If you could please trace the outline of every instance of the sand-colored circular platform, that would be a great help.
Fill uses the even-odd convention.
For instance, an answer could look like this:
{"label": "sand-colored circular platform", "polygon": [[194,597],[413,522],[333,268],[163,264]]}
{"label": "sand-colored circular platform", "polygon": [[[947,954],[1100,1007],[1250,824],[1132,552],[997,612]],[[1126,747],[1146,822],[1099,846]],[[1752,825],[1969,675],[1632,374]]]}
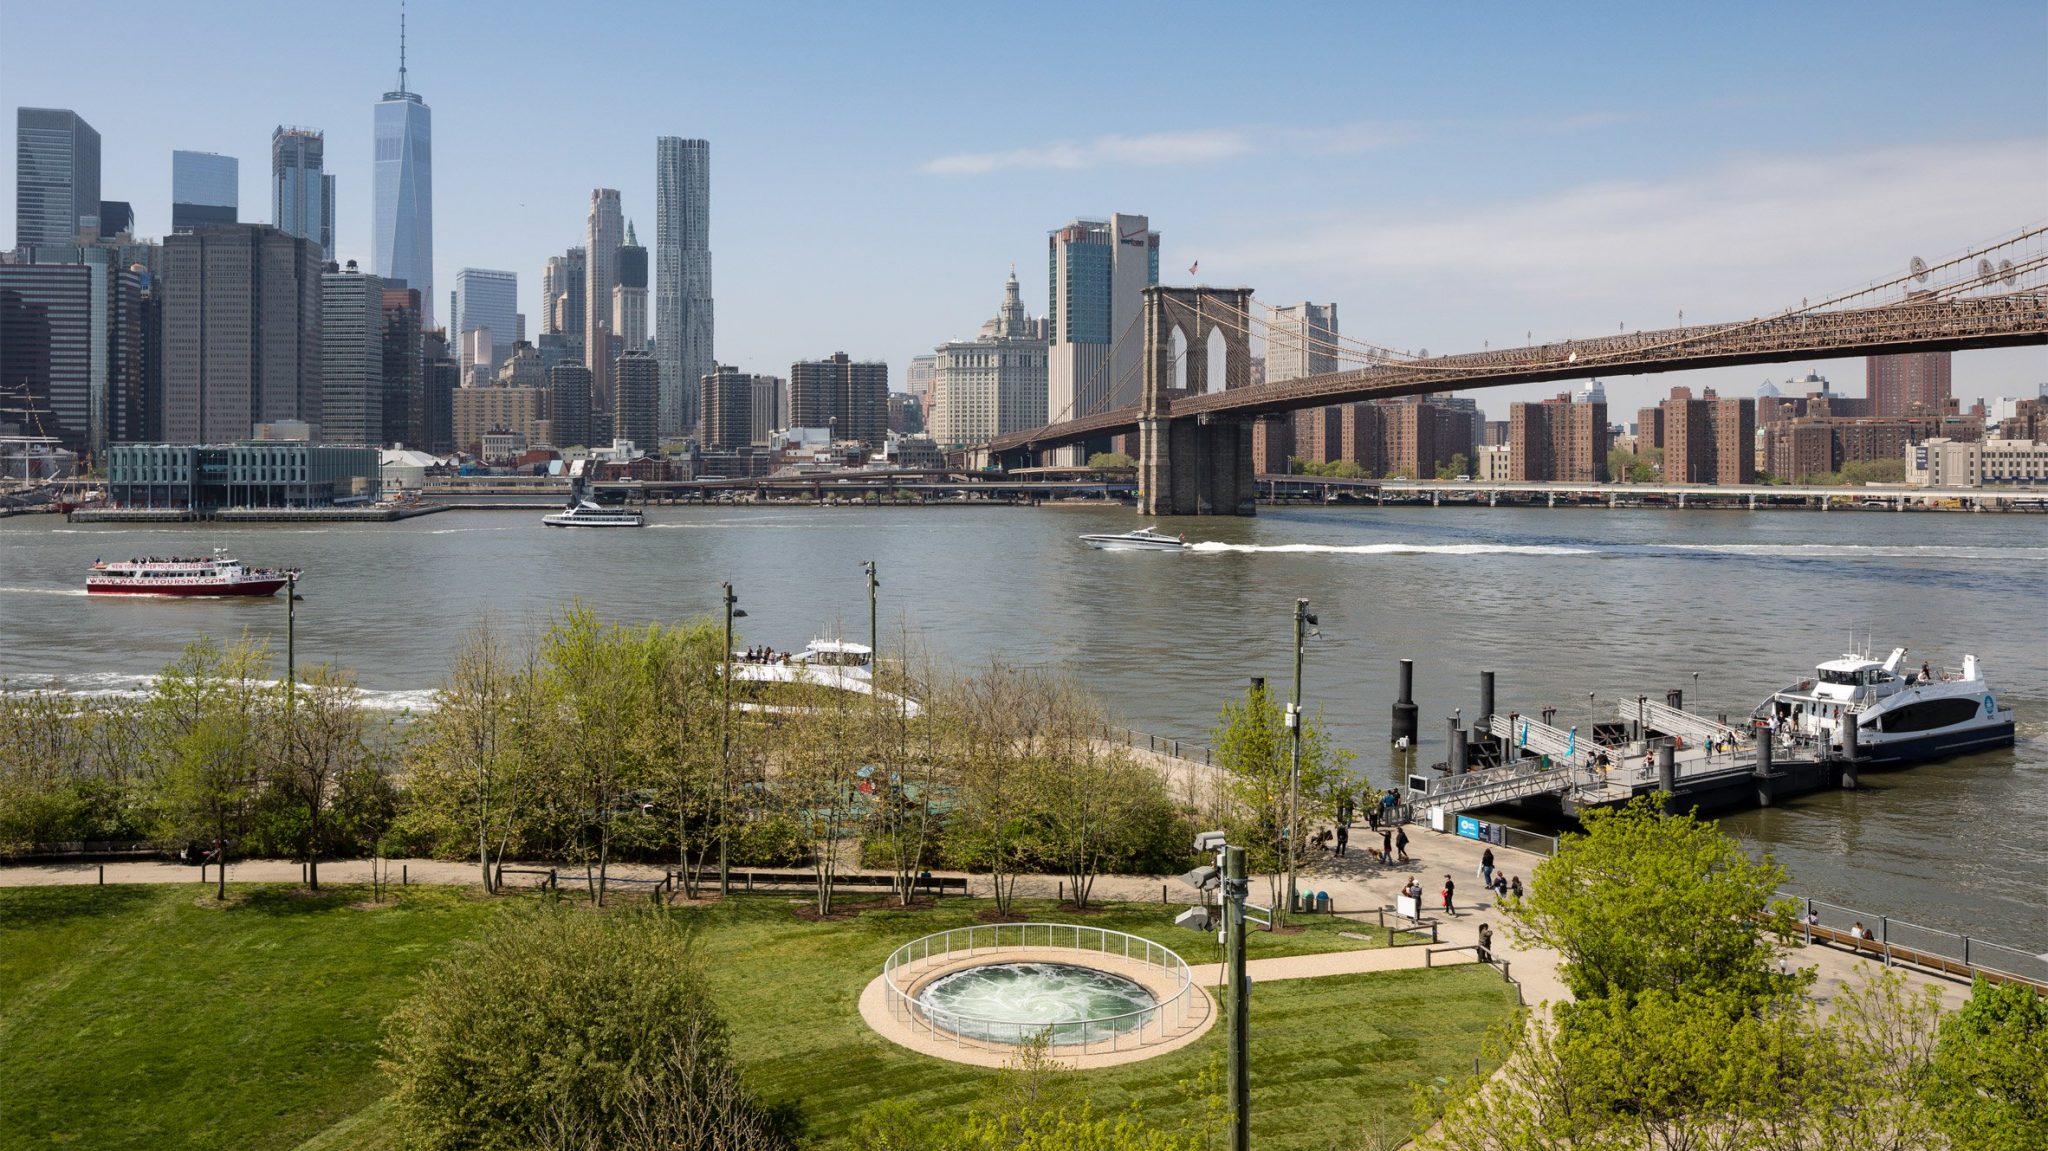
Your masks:
{"label": "sand-colored circular platform", "polygon": [[1216,1012],[1208,992],[1197,983],[1183,983],[1178,972],[1159,965],[1095,949],[1032,945],[1024,946],[985,946],[897,966],[869,983],[858,1000],[862,1017],[877,1033],[903,1047],[938,1058],[980,1066],[1001,1066],[1016,1058],[1015,1045],[966,1037],[932,1026],[913,1006],[918,994],[933,981],[970,968],[1002,963],[1045,962],[1093,968],[1121,976],[1141,985],[1162,1005],[1158,1017],[1139,1029],[1087,1043],[1053,1046],[1049,1053],[1065,1065],[1080,1069],[1111,1066],[1139,1061],[1181,1048],[1197,1039],[1213,1025]]}

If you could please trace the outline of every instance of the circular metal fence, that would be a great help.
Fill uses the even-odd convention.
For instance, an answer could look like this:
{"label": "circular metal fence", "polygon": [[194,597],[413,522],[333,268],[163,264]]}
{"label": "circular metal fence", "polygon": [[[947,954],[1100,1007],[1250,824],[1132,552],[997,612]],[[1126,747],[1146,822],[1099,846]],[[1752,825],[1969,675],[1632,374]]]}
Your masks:
{"label": "circular metal fence", "polygon": [[[1175,952],[1156,942],[1124,932],[1083,925],[1029,922],[969,926],[931,934],[899,946],[884,963],[884,981],[891,1017],[963,1046],[1006,1050],[1022,1039],[1044,1034],[1059,1048],[1084,1054],[1133,1049],[1175,1038],[1190,1024],[1192,996],[1196,993],[1188,964]],[[1131,977],[1151,992],[1156,1002],[1136,1011],[1057,1022],[993,1018],[943,1009],[920,999],[920,994],[935,978],[983,965],[964,961],[985,957],[987,965],[1023,960],[1026,953],[1035,959],[1078,966]]]}

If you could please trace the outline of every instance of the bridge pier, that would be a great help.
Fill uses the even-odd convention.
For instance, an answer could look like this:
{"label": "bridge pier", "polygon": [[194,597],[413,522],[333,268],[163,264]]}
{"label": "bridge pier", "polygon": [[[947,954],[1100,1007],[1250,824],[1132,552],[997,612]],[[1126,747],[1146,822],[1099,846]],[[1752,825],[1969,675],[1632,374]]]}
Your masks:
{"label": "bridge pier", "polygon": [[[1255,417],[1231,415],[1172,416],[1173,400],[1250,385],[1250,289],[1173,288],[1154,286],[1145,288],[1143,318],[1143,373],[1139,421],[1139,512],[1149,517],[1192,515],[1255,515],[1257,492],[1252,446]],[[1212,335],[1221,333],[1224,379],[1209,379],[1209,357],[1196,351],[1208,348]],[[1187,353],[1176,357],[1173,337],[1177,332]]]}

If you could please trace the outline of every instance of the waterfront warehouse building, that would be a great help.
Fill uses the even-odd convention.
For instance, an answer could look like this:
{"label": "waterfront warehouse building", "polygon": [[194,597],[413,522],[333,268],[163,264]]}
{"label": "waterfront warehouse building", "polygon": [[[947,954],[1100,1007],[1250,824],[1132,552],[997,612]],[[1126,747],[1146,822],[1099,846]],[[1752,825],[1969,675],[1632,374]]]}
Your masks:
{"label": "waterfront warehouse building", "polygon": [[318,508],[347,497],[377,497],[380,457],[375,446],[322,444],[292,440],[210,444],[116,444],[108,449],[108,500],[115,507],[176,509],[203,513],[231,508]]}

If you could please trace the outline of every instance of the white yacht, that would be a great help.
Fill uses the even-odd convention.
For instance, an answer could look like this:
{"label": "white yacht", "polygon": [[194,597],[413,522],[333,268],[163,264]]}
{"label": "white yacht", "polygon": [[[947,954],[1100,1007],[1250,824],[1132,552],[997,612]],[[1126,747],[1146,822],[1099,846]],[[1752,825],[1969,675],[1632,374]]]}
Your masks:
{"label": "white yacht", "polygon": [[[833,639],[815,639],[802,652],[786,653],[767,648],[732,653],[732,672],[734,685],[803,684],[880,698],[913,719],[922,711],[917,701],[885,691],[878,691],[873,681],[873,649],[866,645]],[[770,703],[742,699],[741,709],[773,713],[787,709]]]}
{"label": "white yacht", "polygon": [[543,524],[553,527],[640,527],[644,525],[644,513],[639,510],[626,508],[607,508],[587,498],[574,502],[563,511],[543,516]]}
{"label": "white yacht", "polygon": [[1841,748],[1841,723],[1854,721],[1859,759],[1875,766],[1896,766],[2013,745],[2015,738],[2014,712],[2000,707],[1974,655],[1966,655],[1959,669],[1936,669],[1925,663],[1917,670],[1900,671],[1906,649],[1896,647],[1883,662],[1854,652],[1817,665],[1814,675],[1774,693],[1753,711],[1754,719],[1776,720],[1780,731],[1799,739]]}
{"label": "white yacht", "polygon": [[1089,534],[1078,537],[1092,548],[1107,550],[1181,551],[1189,546],[1184,536],[1172,536],[1161,533],[1149,526],[1132,532],[1117,534]]}

